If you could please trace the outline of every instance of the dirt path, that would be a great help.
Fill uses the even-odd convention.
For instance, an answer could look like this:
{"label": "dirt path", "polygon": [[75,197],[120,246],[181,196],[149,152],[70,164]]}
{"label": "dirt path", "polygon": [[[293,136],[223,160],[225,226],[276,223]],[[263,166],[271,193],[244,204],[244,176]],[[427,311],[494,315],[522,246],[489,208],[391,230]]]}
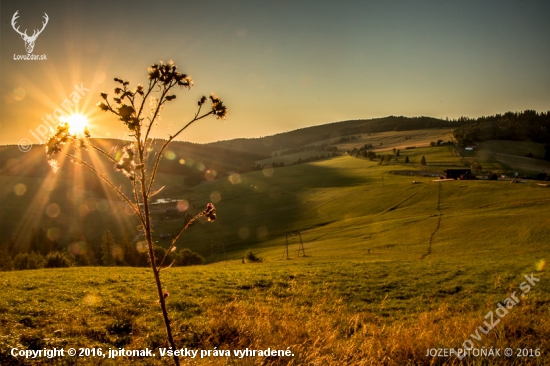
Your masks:
{"label": "dirt path", "polygon": [[426,253],[423,254],[420,258],[420,259],[424,259],[427,255],[431,254],[432,250],[432,245],[433,239],[438,230],[439,230],[441,221],[442,215],[440,208],[441,198],[441,189],[442,185],[443,184],[439,183],[438,198],[438,203],[437,207],[438,211],[439,212],[437,225],[435,229],[432,233],[429,240],[429,245]]}

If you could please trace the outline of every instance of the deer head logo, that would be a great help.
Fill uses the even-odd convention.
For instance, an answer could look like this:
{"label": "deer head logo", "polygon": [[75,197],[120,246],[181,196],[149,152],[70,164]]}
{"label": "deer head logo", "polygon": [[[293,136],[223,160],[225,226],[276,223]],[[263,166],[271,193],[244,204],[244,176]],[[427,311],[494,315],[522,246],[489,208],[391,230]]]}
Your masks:
{"label": "deer head logo", "polygon": [[19,27],[16,28],[16,20],[19,16],[18,15],[18,10],[13,16],[11,23],[13,28],[16,32],[20,34],[25,43],[25,47],[28,54],[32,53],[34,48],[35,42],[40,33],[43,31],[47,24],[49,19],[47,13],[44,14],[45,22],[41,23],[43,24],[42,29],[38,30],[34,30],[33,34],[29,37],[26,33],[26,28],[24,32],[19,31]]}

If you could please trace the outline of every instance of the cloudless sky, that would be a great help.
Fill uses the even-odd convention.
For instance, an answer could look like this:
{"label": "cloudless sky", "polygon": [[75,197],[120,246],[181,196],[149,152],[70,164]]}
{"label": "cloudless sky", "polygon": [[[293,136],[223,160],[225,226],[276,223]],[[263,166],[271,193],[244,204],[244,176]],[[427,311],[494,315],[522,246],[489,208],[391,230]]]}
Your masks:
{"label": "cloudless sky", "polygon": [[[34,140],[30,133],[74,91],[74,84],[91,89],[78,104],[79,111],[90,116],[93,137],[124,137],[123,127],[113,116],[100,113],[95,107],[101,91],[112,93],[114,76],[145,85],[147,67],[158,60],[172,60],[195,80],[195,87],[189,91],[177,89],[177,99],[165,108],[155,136],[164,137],[190,119],[200,95],[216,92],[230,109],[227,121],[209,119],[192,127],[182,139],[194,142],[206,142],[243,137],[256,137],[339,120],[382,117],[390,115],[446,117],[477,116],[529,109],[550,111],[550,2],[546,0],[501,1],[397,1],[216,1],[18,1],[2,0],[0,11],[0,144],[16,143],[23,138]],[[20,30],[40,28],[44,13],[48,14],[49,22],[36,41],[34,55],[46,54],[47,61],[14,61],[14,55],[25,55],[24,42],[11,26],[12,15],[18,10]]]}

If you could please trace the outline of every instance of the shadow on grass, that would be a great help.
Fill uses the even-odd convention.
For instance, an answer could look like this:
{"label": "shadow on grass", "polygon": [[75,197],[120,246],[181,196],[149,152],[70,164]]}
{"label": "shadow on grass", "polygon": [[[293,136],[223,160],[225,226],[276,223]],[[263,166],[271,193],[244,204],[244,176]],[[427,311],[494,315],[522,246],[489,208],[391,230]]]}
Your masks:
{"label": "shadow on grass", "polygon": [[[302,164],[281,168],[275,168],[272,176],[267,176],[260,172],[255,172],[242,176],[242,183],[234,185],[226,182],[219,182],[207,188],[221,194],[222,200],[216,204],[218,218],[213,225],[197,225],[187,232],[183,244],[198,252],[210,261],[214,261],[234,258],[230,253],[260,247],[267,240],[278,238],[284,243],[286,233],[325,224],[329,221],[315,215],[315,207],[332,200],[333,189],[344,189],[365,184],[367,178],[353,173],[346,174],[346,168],[330,167],[323,164]],[[342,217],[345,213],[342,206]],[[222,255],[225,249],[227,256]],[[208,196],[201,192],[202,197]]]}

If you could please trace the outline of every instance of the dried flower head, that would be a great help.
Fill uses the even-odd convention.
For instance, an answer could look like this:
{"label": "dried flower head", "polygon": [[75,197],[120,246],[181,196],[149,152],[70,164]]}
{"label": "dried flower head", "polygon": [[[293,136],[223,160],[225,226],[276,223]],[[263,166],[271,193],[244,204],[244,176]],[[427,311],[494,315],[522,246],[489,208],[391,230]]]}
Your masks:
{"label": "dried flower head", "polygon": [[61,123],[57,125],[55,133],[50,138],[46,144],[46,150],[48,157],[56,154],[61,151],[61,147],[68,142],[72,140],[72,136],[69,132],[69,123]]}
{"label": "dried flower head", "polygon": [[134,158],[134,145],[130,144],[124,148],[124,153],[115,166],[116,170],[124,172],[122,173],[131,180],[134,180],[135,165]]}
{"label": "dried flower head", "polygon": [[203,211],[203,215],[211,222],[215,221],[216,217],[216,210],[213,204],[212,203],[208,203],[205,210]]}
{"label": "dried flower head", "polygon": [[47,161],[51,168],[52,168],[54,174],[55,173],[57,172],[59,168],[59,164],[57,160],[53,159],[50,159]]}
{"label": "dried flower head", "polygon": [[228,112],[226,107],[223,103],[218,96],[213,93],[212,93],[210,97],[212,104],[212,112],[213,110],[215,116],[219,119],[225,119],[227,115]]}
{"label": "dried flower head", "polygon": [[106,104],[102,102],[98,102],[96,105],[98,108],[105,112],[109,110],[109,108]]}

